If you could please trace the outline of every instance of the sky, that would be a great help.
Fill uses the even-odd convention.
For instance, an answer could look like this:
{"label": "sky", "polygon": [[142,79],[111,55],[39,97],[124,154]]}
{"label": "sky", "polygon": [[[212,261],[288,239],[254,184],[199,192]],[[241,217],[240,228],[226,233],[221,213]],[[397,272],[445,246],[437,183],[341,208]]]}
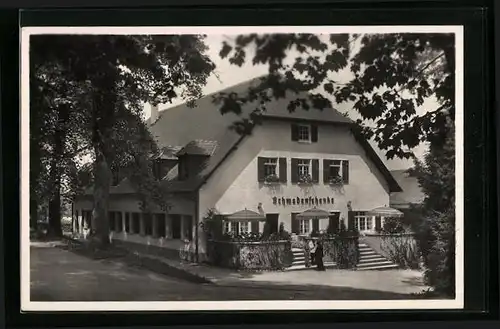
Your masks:
{"label": "sky", "polygon": [[[235,36],[230,35],[215,34],[208,35],[205,41],[209,49],[206,53],[216,66],[214,73],[209,77],[206,85],[203,91],[204,95],[210,94],[251,79],[257,77],[262,76],[267,73],[268,67],[264,65],[253,65],[248,59],[244,65],[240,67],[230,64],[228,60],[220,58],[219,53],[223,40],[230,43]],[[413,166],[413,160],[408,160],[394,159],[388,160],[382,151],[378,148],[374,142],[370,141],[372,146],[390,170],[397,170],[409,168]],[[356,120],[360,115],[352,108],[352,104],[347,103],[337,104],[329,97],[335,108],[342,112],[347,112],[350,118]],[[340,83],[350,81],[351,73],[348,66],[331,77]],[[416,110],[419,115],[436,108],[437,104],[434,100],[430,99]],[[163,104],[159,106],[159,110],[161,111],[183,103],[183,99],[177,99],[170,104]],[[426,146],[422,144],[413,150],[414,154],[421,159],[426,151]],[[292,60],[300,54],[291,50],[287,56]],[[150,109],[149,105],[145,105],[144,112],[146,118],[150,117]],[[354,53],[359,47],[359,43],[354,42],[352,46]],[[248,52],[247,58],[251,56]]]}

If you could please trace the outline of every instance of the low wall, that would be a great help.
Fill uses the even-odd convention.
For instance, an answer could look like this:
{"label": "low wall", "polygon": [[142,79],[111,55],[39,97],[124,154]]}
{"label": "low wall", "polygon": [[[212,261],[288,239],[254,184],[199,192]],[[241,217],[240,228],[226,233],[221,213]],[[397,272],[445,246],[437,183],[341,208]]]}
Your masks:
{"label": "low wall", "polygon": [[323,245],[324,253],[323,261],[336,263],[338,268],[346,269],[355,268],[359,261],[358,237],[329,237],[321,238],[307,237],[302,239],[304,241],[303,245],[305,253],[306,262],[306,266],[311,266],[310,256],[309,241],[314,241],[321,240]]}
{"label": "low wall", "polygon": [[421,254],[419,250],[417,242],[413,233],[403,233],[399,234],[370,234],[360,237],[360,241],[368,245],[376,252],[397,264],[405,268],[409,268],[416,269],[420,267],[420,258]]}
{"label": "low wall", "polygon": [[207,255],[209,263],[216,266],[238,269],[259,270],[279,270],[291,266],[293,258],[290,241],[285,240],[273,241],[259,241],[255,242],[235,241],[214,241],[212,240],[207,242]]}

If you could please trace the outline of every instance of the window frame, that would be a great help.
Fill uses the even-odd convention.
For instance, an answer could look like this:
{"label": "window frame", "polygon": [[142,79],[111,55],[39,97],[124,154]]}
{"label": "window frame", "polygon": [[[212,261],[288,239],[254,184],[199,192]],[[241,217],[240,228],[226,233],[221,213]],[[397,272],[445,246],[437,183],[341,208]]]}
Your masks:
{"label": "window frame", "polygon": [[[330,160],[329,165],[328,171],[329,177],[330,179],[334,178],[334,175],[332,173],[332,168],[338,168],[338,175],[339,177],[343,177],[343,161],[346,161],[344,160]],[[334,164],[335,162],[339,162],[338,164]]]}
{"label": "window frame", "polygon": [[[299,231],[299,235],[307,235],[312,233],[312,220],[310,219],[298,219],[299,222],[298,227]],[[307,227],[307,231],[304,231],[303,228]],[[307,225],[304,224],[307,223]]]}
{"label": "window frame", "polygon": [[[247,234],[251,232],[251,225],[249,221],[238,221],[238,226],[239,234]],[[246,228],[246,230],[241,229],[245,226]]]}
{"label": "window frame", "polygon": [[[374,229],[374,223],[373,216],[369,216],[364,212],[358,212],[358,213],[354,215],[354,225],[356,229],[357,230],[361,232],[364,231],[370,231]],[[363,221],[363,225],[361,225],[361,221]]]}
{"label": "window frame", "polygon": [[[297,173],[298,177],[301,177],[303,175],[308,175],[312,177],[312,160],[310,159],[297,159]],[[306,174],[302,174],[300,168],[305,168],[303,167],[307,167],[307,172]],[[307,162],[307,164],[303,163],[301,165],[301,162]]]}
{"label": "window frame", "polygon": [[[301,143],[312,143],[312,130],[311,125],[305,124],[297,124],[297,141]],[[302,128],[307,130],[307,140],[306,138],[302,138],[301,133]]]}
{"label": "window frame", "polygon": [[[223,226],[223,234],[226,234],[231,233],[236,234],[251,233],[252,228],[251,227],[251,222],[249,221],[224,221]],[[246,230],[241,229],[246,226]]]}
{"label": "window frame", "polygon": [[[279,176],[279,158],[275,157],[269,158],[271,157],[266,157],[264,161],[263,169],[264,171],[264,178],[269,177],[267,176],[276,175],[278,178]],[[267,168],[271,167],[274,166],[274,173],[267,173]]]}

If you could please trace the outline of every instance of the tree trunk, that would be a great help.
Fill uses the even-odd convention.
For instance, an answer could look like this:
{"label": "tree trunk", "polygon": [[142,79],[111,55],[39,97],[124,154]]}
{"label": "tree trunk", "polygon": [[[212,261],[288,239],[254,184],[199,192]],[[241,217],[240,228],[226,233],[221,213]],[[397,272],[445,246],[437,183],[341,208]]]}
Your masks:
{"label": "tree trunk", "polygon": [[57,129],[54,135],[54,151],[52,155],[51,175],[52,189],[52,197],[49,202],[49,234],[58,237],[62,236],[61,221],[61,177],[63,173],[60,168],[64,155],[66,136],[66,127],[69,117],[69,111],[67,107],[64,106],[59,108],[58,113],[58,124]]}
{"label": "tree trunk", "polygon": [[109,221],[108,217],[109,195],[109,191],[112,179],[112,173],[107,162],[105,157],[100,150],[96,150],[97,157],[96,158],[94,178],[94,209],[93,213],[95,220],[96,227],[94,238],[100,247],[100,248],[104,249],[108,247],[110,243],[109,236]]}
{"label": "tree trunk", "polygon": [[60,184],[55,184],[54,188],[55,190],[53,196],[49,202],[49,230],[48,235],[55,237],[62,237],[61,218],[61,206],[60,199],[61,201],[60,188]]}

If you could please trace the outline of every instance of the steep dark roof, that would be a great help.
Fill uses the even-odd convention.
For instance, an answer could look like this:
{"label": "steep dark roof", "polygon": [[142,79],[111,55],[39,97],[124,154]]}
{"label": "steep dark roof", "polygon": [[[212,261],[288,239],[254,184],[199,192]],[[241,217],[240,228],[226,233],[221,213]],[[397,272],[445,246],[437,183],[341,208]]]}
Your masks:
{"label": "steep dark roof", "polygon": [[182,149],[182,146],[172,146],[168,145],[161,148],[159,154],[157,154],[155,158],[157,159],[168,160],[176,160],[178,159],[176,154]]}
{"label": "steep dark roof", "polygon": [[[219,112],[220,105],[213,103],[213,96],[221,92],[245,94],[249,87],[260,82],[259,78],[257,78],[228,88],[213,94],[205,96],[196,102],[196,106],[192,108],[185,104],[161,111],[158,118],[150,127],[151,133],[156,139],[160,146],[175,145],[183,145],[184,147],[177,155],[192,152],[211,154],[207,159],[202,170],[198,174],[183,181],[177,180],[177,165],[165,177],[163,184],[172,192],[184,192],[193,191],[199,188],[231,153],[244,138],[229,128],[233,123],[247,116],[255,108],[256,104],[247,104],[243,107],[241,116],[230,112],[223,115]],[[354,122],[332,108],[323,110],[311,109],[306,111],[300,108],[290,113],[287,108],[290,100],[299,97],[307,97],[307,93],[299,94],[290,94],[287,98],[274,99],[266,104],[266,110],[262,115],[266,118],[285,120],[315,121],[326,123],[350,125]],[[389,171],[366,140],[361,138],[361,144],[386,178],[392,192],[401,190]],[[208,141],[211,143],[202,143],[198,141]]]}
{"label": "steep dark roof", "polygon": [[416,177],[410,176],[406,170],[395,170],[390,172],[394,178],[402,188],[402,191],[398,192],[392,193],[390,197],[390,203],[392,207],[405,207],[411,204],[420,204],[424,200],[425,196],[420,186]]}
{"label": "steep dark roof", "polygon": [[177,153],[177,157],[185,154],[196,155],[200,155],[211,156],[214,152],[219,142],[215,141],[199,140],[195,140],[190,142]]}

